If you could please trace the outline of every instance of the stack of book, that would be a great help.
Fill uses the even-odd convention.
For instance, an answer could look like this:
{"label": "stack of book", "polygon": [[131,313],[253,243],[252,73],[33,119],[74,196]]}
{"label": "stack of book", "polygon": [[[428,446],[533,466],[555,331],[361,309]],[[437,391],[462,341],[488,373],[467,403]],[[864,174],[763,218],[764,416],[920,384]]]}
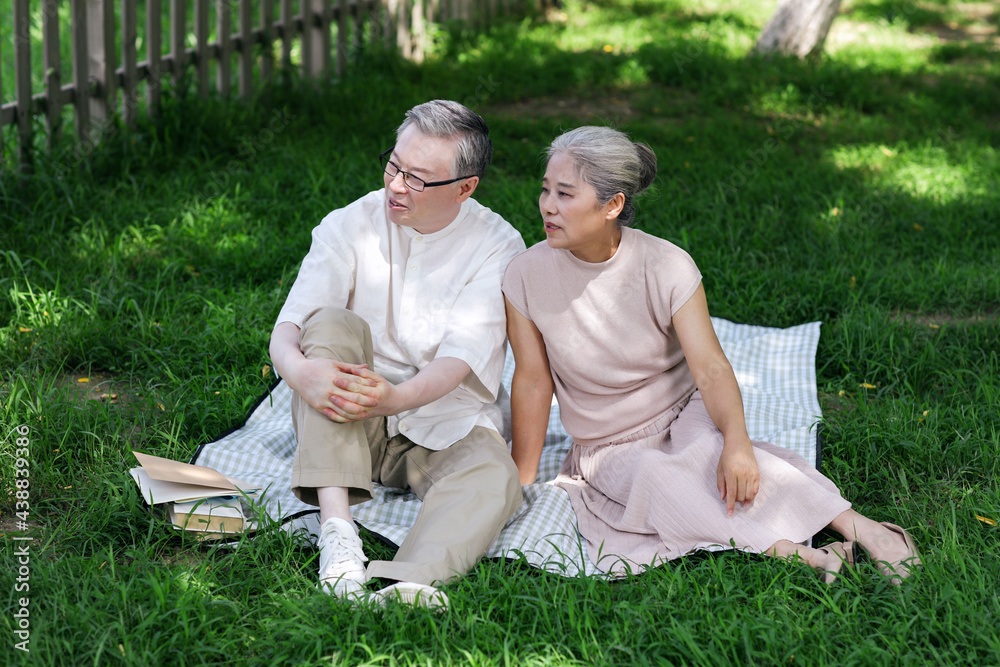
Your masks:
{"label": "stack of book", "polygon": [[165,515],[175,528],[200,539],[216,539],[231,538],[256,529],[248,503],[257,496],[260,489],[253,485],[227,476],[211,468],[175,461],[138,452],[133,452],[141,466],[129,471],[144,498],[151,506],[165,508]]}

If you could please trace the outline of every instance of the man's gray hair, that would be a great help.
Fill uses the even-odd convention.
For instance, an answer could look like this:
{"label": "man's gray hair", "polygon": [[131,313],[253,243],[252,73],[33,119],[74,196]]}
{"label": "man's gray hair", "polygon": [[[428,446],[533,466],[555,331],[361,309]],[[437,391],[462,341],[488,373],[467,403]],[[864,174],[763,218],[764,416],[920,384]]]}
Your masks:
{"label": "man's gray hair", "polygon": [[457,138],[455,162],[453,166],[455,177],[478,176],[482,179],[492,158],[493,150],[488,127],[483,118],[473,111],[458,102],[446,100],[433,100],[414,107],[406,113],[406,118],[397,130],[397,138],[409,125],[415,125],[420,132],[428,136],[440,138]]}
{"label": "man's gray hair", "polygon": [[574,161],[581,179],[595,188],[598,201],[601,205],[607,204],[619,191],[625,195],[625,205],[617,220],[620,227],[632,225],[635,215],[632,198],[649,187],[657,174],[657,161],[652,149],[644,143],[634,142],[624,133],[607,127],[584,126],[565,133],[556,138],[546,151],[548,160],[557,154],[566,154]]}

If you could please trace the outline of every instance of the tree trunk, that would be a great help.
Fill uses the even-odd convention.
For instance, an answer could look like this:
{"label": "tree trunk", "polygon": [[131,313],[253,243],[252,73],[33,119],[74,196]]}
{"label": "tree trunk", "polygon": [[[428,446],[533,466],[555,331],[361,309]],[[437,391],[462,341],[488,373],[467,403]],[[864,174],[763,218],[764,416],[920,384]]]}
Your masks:
{"label": "tree trunk", "polygon": [[814,55],[821,51],[831,25],[839,10],[840,0],[781,0],[776,12],[762,31],[756,45],[756,52],[761,53],[771,53],[775,52],[802,57]]}

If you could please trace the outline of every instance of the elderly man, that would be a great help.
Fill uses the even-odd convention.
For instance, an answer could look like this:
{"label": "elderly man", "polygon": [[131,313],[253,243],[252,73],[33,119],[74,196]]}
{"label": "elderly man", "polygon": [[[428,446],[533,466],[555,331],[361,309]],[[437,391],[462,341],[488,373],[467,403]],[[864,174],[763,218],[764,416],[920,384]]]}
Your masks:
{"label": "elderly man", "polygon": [[[297,443],[291,488],[303,502],[320,506],[320,587],[340,597],[392,596],[407,602],[439,607],[448,601],[434,586],[466,573],[485,552],[522,501],[518,475],[501,434],[502,414],[497,404],[505,351],[505,315],[500,283],[507,262],[526,247],[518,233],[504,219],[471,198],[493,155],[484,119],[457,102],[435,100],[412,108],[397,131],[395,145],[381,154],[385,187],[327,215],[313,231],[313,242],[272,331],[270,349],[273,365],[294,392],[292,411]],[[349,506],[372,498],[372,482],[414,491],[423,501],[417,520],[392,561],[367,561]],[[372,595],[363,585],[371,578],[393,583]]]}

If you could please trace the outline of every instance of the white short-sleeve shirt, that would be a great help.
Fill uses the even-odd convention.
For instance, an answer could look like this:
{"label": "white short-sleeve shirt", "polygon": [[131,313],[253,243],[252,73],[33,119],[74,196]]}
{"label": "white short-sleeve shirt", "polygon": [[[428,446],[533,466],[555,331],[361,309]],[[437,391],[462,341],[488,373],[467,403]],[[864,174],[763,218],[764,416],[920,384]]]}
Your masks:
{"label": "white short-sleeve shirt", "polygon": [[526,248],[520,234],[500,216],[472,199],[465,200],[455,220],[442,230],[428,235],[393,223],[386,216],[384,190],[379,190],[327,215],[312,233],[312,245],[275,323],[291,322],[301,327],[307,315],[319,307],[346,307],[370,324],[374,348],[374,370],[395,385],[404,382],[437,357],[454,357],[466,362],[472,371],[455,390],[427,405],[388,418],[388,435],[404,434],[414,443],[430,449],[442,450],[465,436],[477,425],[499,431],[503,422],[497,402],[505,356],[506,324],[501,282],[508,261]]}

